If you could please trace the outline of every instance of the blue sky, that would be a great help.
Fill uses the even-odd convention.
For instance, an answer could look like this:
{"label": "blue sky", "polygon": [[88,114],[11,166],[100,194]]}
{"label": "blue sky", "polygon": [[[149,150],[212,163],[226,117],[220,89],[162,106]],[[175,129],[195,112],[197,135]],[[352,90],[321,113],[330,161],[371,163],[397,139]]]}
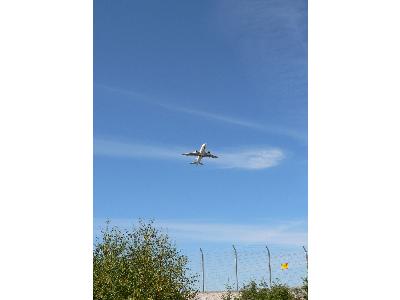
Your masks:
{"label": "blue sky", "polygon": [[[94,5],[94,216],[95,234],[106,218],[124,227],[140,218],[153,219],[170,233],[180,246],[187,250],[218,245],[269,243],[296,247],[307,242],[307,1],[288,0],[270,1],[117,1],[95,0]],[[206,142],[210,150],[221,158],[214,160],[204,160],[205,166],[197,167],[189,164],[191,158],[180,156],[182,152],[193,151]]]}

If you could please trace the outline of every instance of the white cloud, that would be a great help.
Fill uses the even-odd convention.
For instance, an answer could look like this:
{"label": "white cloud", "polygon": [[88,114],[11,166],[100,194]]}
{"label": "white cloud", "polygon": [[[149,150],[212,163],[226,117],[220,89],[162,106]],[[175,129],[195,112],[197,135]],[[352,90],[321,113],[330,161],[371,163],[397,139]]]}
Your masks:
{"label": "white cloud", "polygon": [[188,108],[175,106],[168,104],[169,105],[163,104],[159,105],[167,109],[185,113],[198,116],[223,122],[250,128],[259,130],[263,130],[268,129],[263,126],[259,124],[246,120],[229,116],[203,111],[201,110]]}
{"label": "white cloud", "polygon": [[[154,224],[165,231],[175,240],[183,241],[186,240],[193,240],[207,242],[252,243],[264,243],[286,245],[307,245],[307,231],[304,221],[293,222],[293,221],[270,225],[250,224],[224,223],[194,222],[162,221],[158,221]],[[132,228],[132,226],[137,224],[137,220],[121,219],[112,220],[111,224],[122,228]],[[104,224],[106,220],[97,220],[97,232]]]}
{"label": "white cloud", "polygon": [[167,222],[163,223],[159,223],[159,225],[167,230],[173,236],[179,239],[186,239],[219,242],[246,243],[263,243],[301,245],[306,243],[307,239],[307,235],[306,231],[298,229],[293,224],[279,225],[255,225],[235,224],[213,223],[190,223]]}
{"label": "white cloud", "polygon": [[94,141],[94,151],[95,155],[107,156],[116,157],[139,158],[171,159],[176,159],[184,150],[172,147],[164,147],[151,145],[147,145],[127,142],[104,139],[100,139],[96,138]]}
{"label": "white cloud", "polygon": [[252,170],[269,168],[278,165],[284,157],[283,151],[277,148],[254,148],[244,150],[225,152],[219,153],[219,158],[210,162],[214,163],[225,168],[235,168],[248,169]]}
{"label": "white cloud", "polygon": [[[125,142],[103,139],[94,139],[94,151],[95,155],[116,157],[137,158],[181,160],[188,158],[181,157],[181,153],[190,151],[195,149],[179,147],[147,145]],[[219,156],[217,159],[208,159],[207,163],[213,164],[221,168],[232,168],[254,170],[270,168],[279,164],[284,157],[283,151],[278,148],[259,148],[234,149],[229,151],[218,151],[213,149],[213,153]]]}
{"label": "white cloud", "polygon": [[133,100],[152,105],[155,105],[171,111],[183,113],[192,115],[207,119],[248,128],[260,131],[267,132],[271,134],[281,135],[296,139],[302,141],[307,140],[307,135],[292,129],[287,128],[279,126],[269,125],[265,125],[254,122],[236,117],[229,116],[222,114],[214,113],[196,109],[174,105],[169,103],[165,103],[154,100],[145,95],[122,89],[101,85],[96,85],[111,91],[130,96]]}

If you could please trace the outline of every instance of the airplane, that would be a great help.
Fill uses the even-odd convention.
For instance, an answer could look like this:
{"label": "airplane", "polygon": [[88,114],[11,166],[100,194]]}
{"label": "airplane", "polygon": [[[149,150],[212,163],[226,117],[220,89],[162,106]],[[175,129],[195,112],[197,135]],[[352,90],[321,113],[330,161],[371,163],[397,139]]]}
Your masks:
{"label": "airplane", "polygon": [[211,158],[218,158],[218,156],[211,154],[211,152],[210,151],[206,151],[206,146],[208,146],[204,143],[201,147],[200,150],[196,150],[192,152],[187,153],[183,153],[182,155],[189,156],[196,156],[196,159],[190,164],[203,165],[203,163],[201,163],[202,158],[208,157]]}

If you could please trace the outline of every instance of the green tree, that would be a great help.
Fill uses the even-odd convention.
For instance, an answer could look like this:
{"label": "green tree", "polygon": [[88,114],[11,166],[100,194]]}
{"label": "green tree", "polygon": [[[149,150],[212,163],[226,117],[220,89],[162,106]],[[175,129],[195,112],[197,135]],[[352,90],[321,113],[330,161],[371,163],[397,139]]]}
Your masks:
{"label": "green tree", "polygon": [[188,261],[187,257],[181,254],[171,242],[168,236],[154,227],[152,222],[146,223],[140,221],[139,226],[130,231],[120,229],[114,226],[110,229],[108,221],[106,228],[102,232],[100,239],[96,242],[93,253],[93,299],[98,300],[124,300],[128,299],[137,300],[184,300],[194,298],[197,292],[194,288],[196,277],[190,275],[187,266]]}

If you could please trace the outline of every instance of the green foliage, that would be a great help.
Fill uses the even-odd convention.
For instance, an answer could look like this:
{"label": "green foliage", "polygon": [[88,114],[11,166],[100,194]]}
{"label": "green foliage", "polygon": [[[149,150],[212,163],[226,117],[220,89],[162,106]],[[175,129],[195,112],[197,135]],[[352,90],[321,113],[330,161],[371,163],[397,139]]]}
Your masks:
{"label": "green foliage", "polygon": [[116,227],[109,228],[109,222],[103,231],[100,239],[95,245],[93,253],[93,299],[98,300],[181,300],[192,299],[197,293],[193,287],[196,281],[195,277],[188,275],[187,258],[179,252],[170,241],[168,236],[154,227],[152,222],[148,223],[140,222],[138,227],[130,231],[124,231]]}
{"label": "green foliage", "polygon": [[303,280],[303,284],[301,288],[303,297],[304,300],[308,300],[308,277],[305,277]]}
{"label": "green foliage", "polygon": [[293,288],[292,291],[295,296],[295,299],[298,300],[307,300],[308,298],[308,281],[307,277],[305,278],[303,278],[303,285],[300,287]]}
{"label": "green foliage", "polygon": [[258,284],[252,280],[251,282],[243,287],[240,291],[238,297],[233,297],[229,289],[227,294],[221,298],[224,300],[296,300],[292,292],[288,286],[279,283],[275,283],[270,287],[264,282]]}
{"label": "green foliage", "polygon": [[233,289],[231,285],[227,284],[226,287],[227,292],[223,295],[222,294],[221,300],[238,300],[238,298],[233,295],[232,291]]}
{"label": "green foliage", "polygon": [[276,284],[271,287],[270,292],[269,298],[265,298],[267,299],[274,300],[290,300],[295,299],[295,298],[292,292],[288,286],[280,284]]}
{"label": "green foliage", "polygon": [[308,277],[307,277],[305,278],[304,278],[303,282],[303,286],[302,288],[303,290],[306,294],[308,297]]}

